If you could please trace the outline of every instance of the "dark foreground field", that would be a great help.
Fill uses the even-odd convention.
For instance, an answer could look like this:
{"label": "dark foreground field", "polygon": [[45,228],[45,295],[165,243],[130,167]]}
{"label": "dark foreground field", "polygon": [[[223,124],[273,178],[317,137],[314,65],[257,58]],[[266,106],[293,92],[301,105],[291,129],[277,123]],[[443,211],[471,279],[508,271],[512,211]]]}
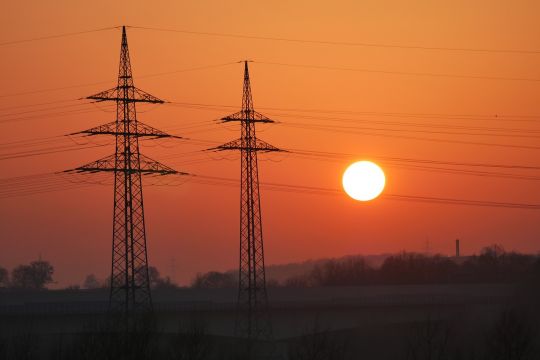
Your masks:
{"label": "dark foreground field", "polygon": [[[539,318],[537,307],[540,298],[533,285],[481,284],[453,285],[417,285],[305,288],[273,288],[269,290],[272,320],[275,338],[275,344],[259,344],[256,346],[284,359],[539,359],[537,326]],[[113,331],[114,325],[105,318],[107,290],[73,290],[24,292],[5,291],[0,298],[0,359],[238,359],[243,344],[233,337],[236,291],[232,289],[164,289],[154,291],[155,317],[141,320],[139,330],[128,338]],[[132,349],[131,353],[125,357],[125,348]]]}

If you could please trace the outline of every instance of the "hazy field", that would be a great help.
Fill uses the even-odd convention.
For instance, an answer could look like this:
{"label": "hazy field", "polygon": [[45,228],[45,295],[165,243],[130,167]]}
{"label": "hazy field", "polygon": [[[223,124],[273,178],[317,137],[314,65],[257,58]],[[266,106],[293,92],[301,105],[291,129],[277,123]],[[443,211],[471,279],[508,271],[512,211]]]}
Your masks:
{"label": "hazy field", "polygon": [[[304,342],[315,334],[324,337],[323,343],[342,349],[355,359],[354,354],[362,354],[369,359],[402,359],[413,345],[424,346],[425,336],[433,336],[432,343],[468,353],[482,352],[493,328],[504,311],[509,310],[527,314],[528,319],[536,318],[536,312],[529,310],[536,298],[522,292],[524,288],[502,284],[455,285],[375,286],[295,289],[291,288],[273,288],[269,290],[272,323],[278,348],[282,351],[292,344],[305,347],[315,345]],[[41,335],[41,343],[54,342],[55,336],[62,336],[66,341],[88,330],[89,325],[101,317],[106,309],[108,292],[104,290],[63,290],[32,292],[5,292],[0,298],[1,327],[4,338],[17,333],[31,333]],[[232,337],[236,310],[235,305],[236,289],[169,289],[154,292],[157,327],[162,338],[170,337],[189,324],[198,324],[216,349],[234,341]]]}

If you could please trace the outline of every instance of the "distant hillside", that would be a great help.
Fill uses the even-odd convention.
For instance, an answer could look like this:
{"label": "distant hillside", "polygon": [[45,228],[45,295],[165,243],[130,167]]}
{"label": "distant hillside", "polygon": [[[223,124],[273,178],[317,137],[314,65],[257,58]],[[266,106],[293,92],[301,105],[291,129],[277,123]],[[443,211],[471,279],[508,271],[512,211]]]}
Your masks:
{"label": "distant hillside", "polygon": [[[266,265],[266,276],[268,280],[275,280],[281,283],[290,278],[305,275],[311,272],[314,267],[330,260],[337,261],[339,262],[348,260],[362,258],[366,261],[368,265],[374,268],[379,268],[387,257],[391,256],[393,254],[380,254],[376,255],[351,255],[335,258],[330,258],[310,259],[302,262],[281,264]],[[236,274],[238,270],[228,270],[227,273],[232,273]]]}
{"label": "distant hillside", "polygon": [[[358,255],[312,260],[302,262],[267,266],[267,278],[269,286],[303,287],[372,285],[467,283],[513,283],[540,278],[540,256],[506,251],[496,244],[482,249],[479,254],[459,258],[437,254],[403,253],[374,255]],[[198,277],[197,287],[235,287],[237,271],[230,271],[226,274],[214,273],[204,274]]]}

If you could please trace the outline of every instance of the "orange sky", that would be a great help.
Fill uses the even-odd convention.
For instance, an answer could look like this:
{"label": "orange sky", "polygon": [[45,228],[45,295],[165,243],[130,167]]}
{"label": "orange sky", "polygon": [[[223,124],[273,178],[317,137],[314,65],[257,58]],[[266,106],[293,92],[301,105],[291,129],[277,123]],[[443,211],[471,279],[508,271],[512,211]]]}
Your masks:
{"label": "orange sky", "polygon": [[[136,86],[157,96],[175,102],[241,106],[242,64],[151,77],[147,75],[250,59],[255,108],[282,123],[260,128],[259,137],[279,147],[356,154],[336,161],[309,160],[293,156],[264,156],[259,168],[262,181],[339,189],[343,169],[354,160],[390,157],[505,164],[538,165],[538,150],[395,138],[390,134],[444,140],[538,146],[538,138],[400,132],[396,130],[417,129],[388,123],[424,124],[418,129],[434,132],[441,125],[479,127],[518,129],[533,133],[540,130],[538,117],[526,122],[508,115],[538,115],[539,81],[511,81],[301,68],[264,64],[269,62],[414,73],[435,73],[540,79],[540,54],[475,52],[310,44],[127,29]],[[95,1],[89,4],[65,0],[52,2],[36,1],[6,3],[0,16],[0,43],[16,40],[122,25],[126,25],[287,38],[451,48],[522,49],[539,50],[538,2],[476,1],[355,1],[191,2]],[[424,250],[428,238],[432,252],[452,253],[454,238],[462,238],[462,252],[468,254],[494,242],[519,251],[538,252],[538,211],[470,207],[402,202],[380,199],[368,204],[356,202],[346,196],[325,196],[261,190],[266,261],[270,264],[349,254]],[[65,109],[82,111],[63,113],[54,107],[77,104],[70,102],[31,108],[32,114],[20,106],[79,98],[115,86],[120,42],[120,30],[109,30],[68,37],[1,46],[0,143],[71,133],[115,120],[109,106],[79,105]],[[8,268],[41,256],[56,265],[59,284],[80,283],[89,272],[104,278],[110,270],[112,186],[94,186],[82,189],[0,199],[1,265]],[[186,183],[180,186],[144,187],[150,262],[169,275],[175,262],[174,279],[186,283],[197,272],[235,268],[238,258],[239,188]],[[540,203],[537,181],[427,172],[379,161],[387,175],[386,193],[514,202]],[[139,120],[156,127],[192,139],[226,142],[239,136],[239,129],[209,122],[238,109],[188,109],[178,105],[139,107]],[[167,141],[163,145],[143,144],[141,152],[179,170],[202,175],[239,178],[239,159],[219,160],[217,156],[195,152],[208,146],[192,141]],[[3,160],[1,178],[68,169],[114,153],[114,145],[101,148]],[[500,115],[490,120],[435,117],[394,117],[382,113],[417,113]],[[315,130],[314,125],[382,128],[382,137],[354,132]],[[375,114],[296,113],[263,108],[340,110]],[[92,83],[99,84],[18,95],[13,94]],[[26,150],[2,147],[1,155]],[[352,119],[356,122],[338,122],[334,118]],[[516,173],[507,169],[489,170]]]}

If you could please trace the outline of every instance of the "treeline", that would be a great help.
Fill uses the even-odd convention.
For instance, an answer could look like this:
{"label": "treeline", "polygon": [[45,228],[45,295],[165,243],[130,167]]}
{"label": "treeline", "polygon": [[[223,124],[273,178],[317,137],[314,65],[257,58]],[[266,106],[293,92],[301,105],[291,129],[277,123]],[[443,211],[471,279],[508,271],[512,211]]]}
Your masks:
{"label": "treeline", "polygon": [[362,257],[343,260],[331,260],[316,266],[311,272],[305,275],[288,279],[283,285],[288,286],[338,286],[386,284],[390,285],[409,284],[478,283],[499,283],[518,282],[538,272],[539,260],[537,256],[504,251],[501,246],[491,246],[483,249],[480,254],[462,258],[455,258],[439,255],[429,255],[414,253],[402,253],[388,257],[379,268],[370,267]]}
{"label": "treeline", "polygon": [[[22,264],[15,267],[10,272],[5,268],[0,266],[0,289],[15,290],[47,290],[48,285],[54,283],[53,275],[55,270],[49,261],[41,260],[37,260],[26,264]],[[82,287],[78,284],[69,285],[66,289],[73,290],[85,289],[89,290],[96,289],[105,289],[110,287],[110,276],[104,279],[99,279],[95,274],[88,274],[82,284]],[[157,267],[149,266],[148,271],[151,288],[178,288],[177,284],[173,283],[169,277],[162,277]]]}
{"label": "treeline", "polygon": [[[165,288],[176,288],[179,286],[172,281],[169,276],[163,277],[157,268],[153,266],[149,266],[148,271],[150,287],[154,289]],[[82,285],[83,289],[92,290],[92,289],[109,288],[110,286],[110,276],[104,279],[100,279],[94,274],[90,274],[86,276],[86,277]],[[71,286],[72,289],[79,286]]]}
{"label": "treeline", "polygon": [[[540,277],[540,258],[537,256],[504,251],[502,247],[494,245],[485,248],[477,255],[457,258],[440,255],[429,255],[405,252],[386,258],[380,267],[373,267],[362,257],[350,257],[343,259],[331,260],[315,265],[313,269],[305,274],[291,277],[280,283],[269,281],[268,286],[301,287],[336,286],[377,285],[422,284],[470,283],[509,283],[520,282],[533,277]],[[203,274],[199,274],[192,283],[192,287],[203,288],[237,287],[236,273],[226,273],[210,272]]]}
{"label": "treeline", "polygon": [[54,267],[47,261],[37,260],[38,261],[33,261],[28,264],[21,264],[12,269],[11,273],[6,269],[0,266],[0,288],[23,289],[27,289],[38,290],[45,289],[47,285],[53,282]]}
{"label": "treeline", "polygon": [[[457,258],[440,255],[430,255],[405,252],[387,257],[380,266],[373,266],[361,256],[329,260],[318,263],[304,274],[290,277],[280,282],[273,279],[267,279],[267,287],[300,287],[378,285],[423,284],[468,283],[514,283],[533,278],[540,278],[540,256],[506,251],[498,245],[493,245],[483,249],[478,255]],[[0,288],[42,290],[53,282],[54,267],[47,261],[39,260],[13,268],[11,272],[0,266]],[[191,284],[191,288],[236,288],[238,283],[238,275],[236,271],[220,272],[213,271],[196,275]],[[149,266],[150,286],[155,289],[174,288],[179,287],[168,277],[163,277],[156,267]],[[89,274],[81,285],[83,289],[109,288],[111,278],[99,279],[93,274]],[[72,290],[81,289],[80,284],[67,287]]]}

